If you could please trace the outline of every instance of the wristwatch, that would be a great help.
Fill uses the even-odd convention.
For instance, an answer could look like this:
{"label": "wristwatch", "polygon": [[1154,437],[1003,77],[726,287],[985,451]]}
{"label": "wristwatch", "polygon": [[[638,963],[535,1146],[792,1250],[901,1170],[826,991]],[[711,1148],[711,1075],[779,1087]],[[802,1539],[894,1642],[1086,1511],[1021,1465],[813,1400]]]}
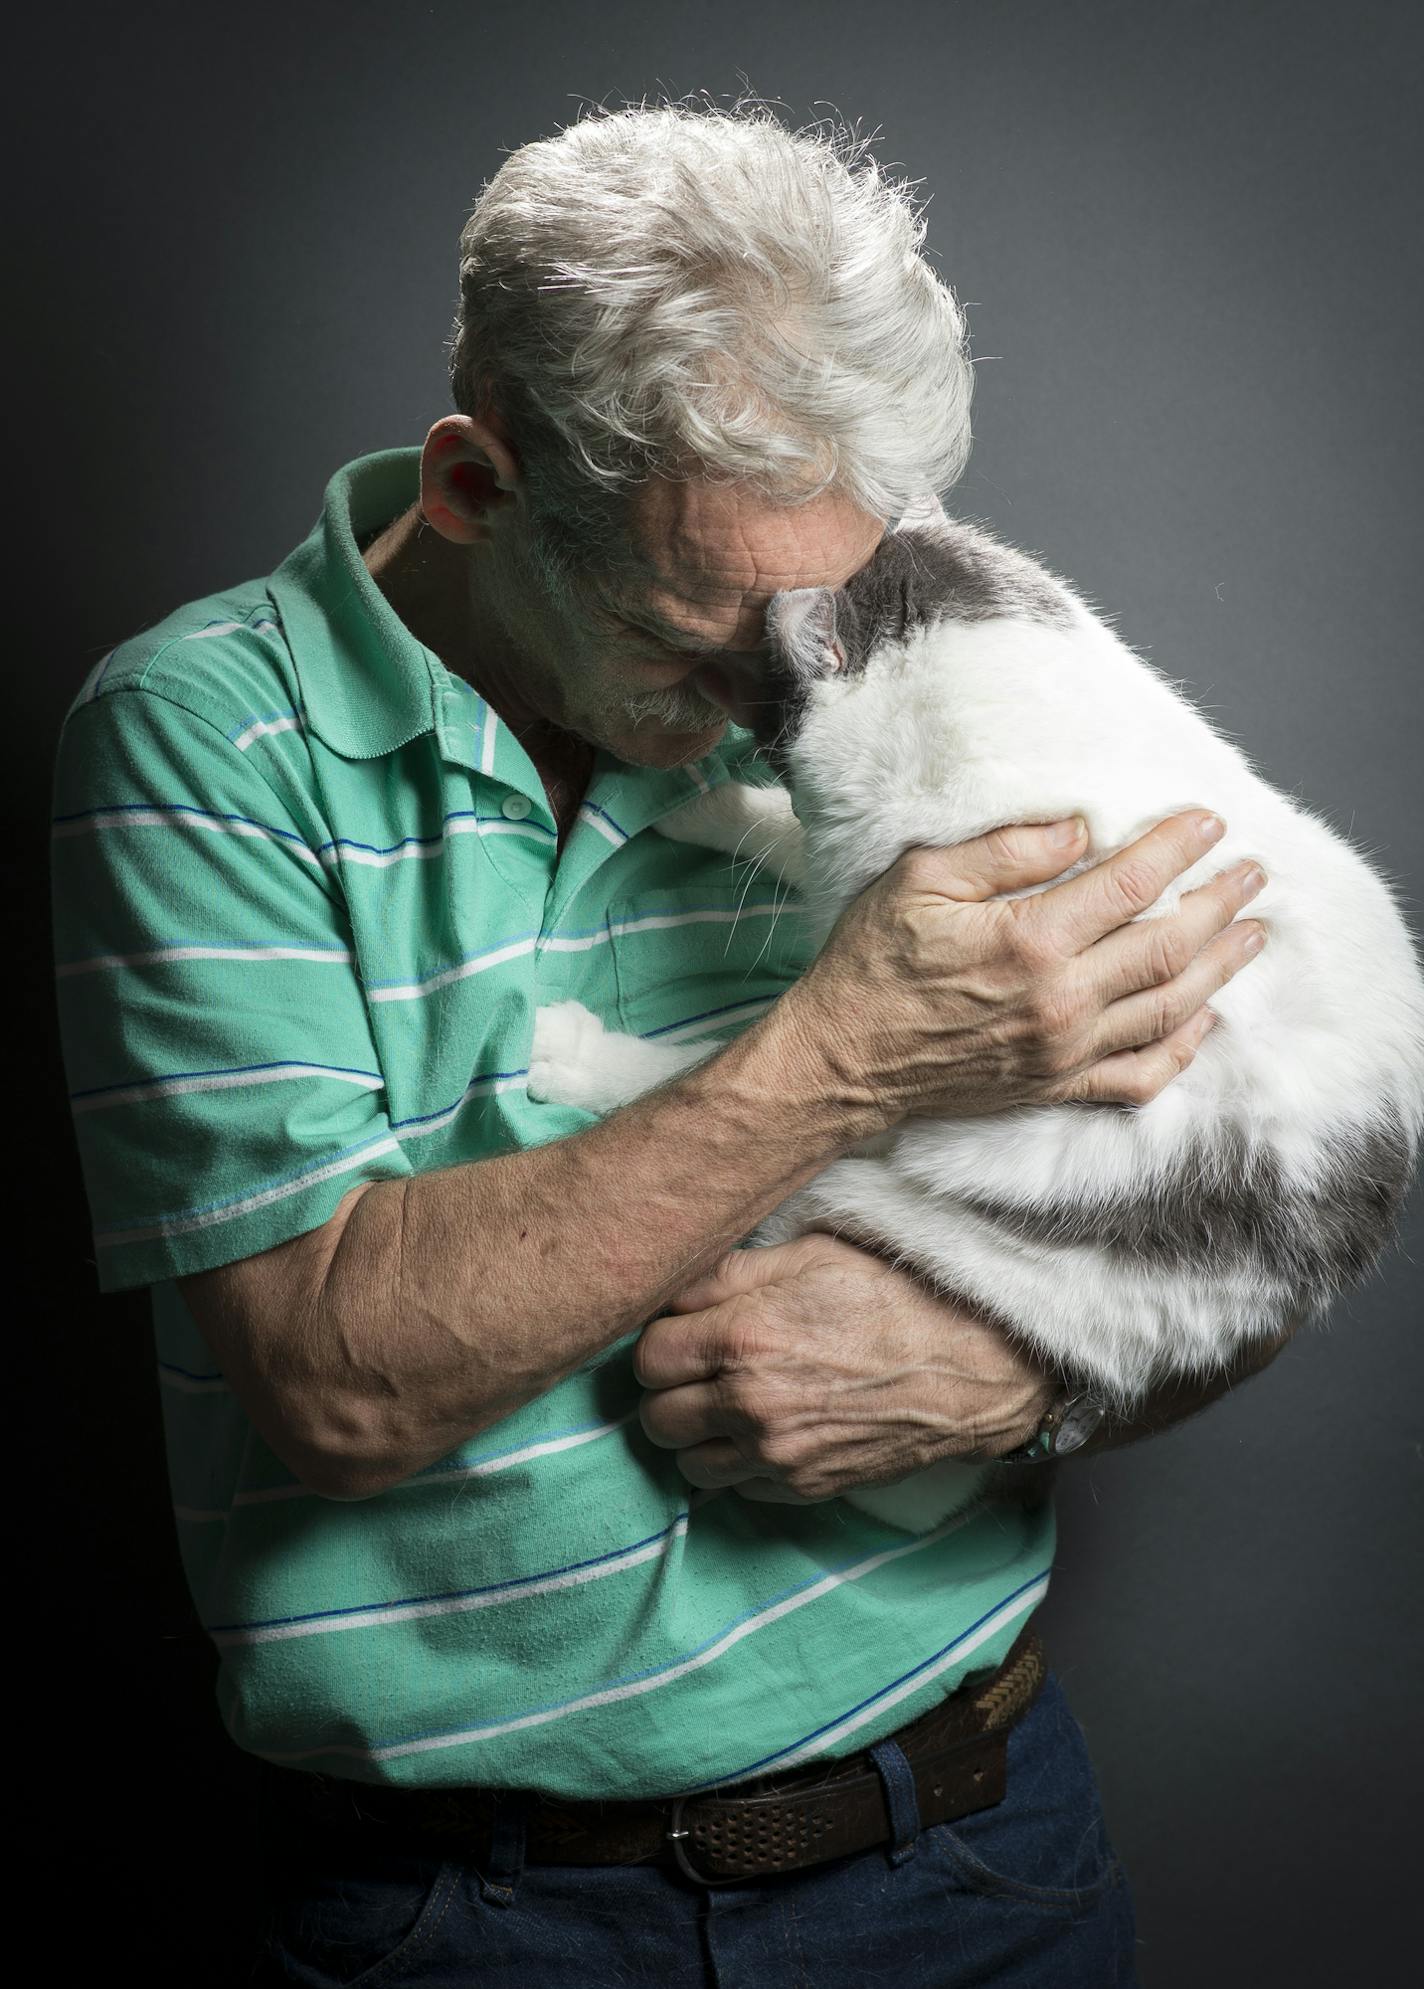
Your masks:
{"label": "wristwatch", "polygon": [[1081,1447],[1096,1431],[1106,1415],[1106,1405],[1096,1400],[1085,1388],[1074,1391],[1065,1391],[1047,1410],[1037,1431],[1026,1443],[994,1460],[1002,1463],[1035,1462],[1063,1456]]}

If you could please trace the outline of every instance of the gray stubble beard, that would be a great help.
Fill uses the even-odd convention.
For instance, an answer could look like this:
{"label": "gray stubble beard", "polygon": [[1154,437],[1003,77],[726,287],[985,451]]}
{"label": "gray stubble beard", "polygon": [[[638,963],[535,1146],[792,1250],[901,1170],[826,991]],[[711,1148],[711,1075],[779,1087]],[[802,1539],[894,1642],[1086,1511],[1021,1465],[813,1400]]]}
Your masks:
{"label": "gray stubble beard", "polygon": [[726,715],[722,708],[698,693],[680,688],[670,688],[659,692],[629,694],[613,700],[613,707],[619,716],[630,720],[635,729],[648,720],[678,732],[706,732],[724,722]]}

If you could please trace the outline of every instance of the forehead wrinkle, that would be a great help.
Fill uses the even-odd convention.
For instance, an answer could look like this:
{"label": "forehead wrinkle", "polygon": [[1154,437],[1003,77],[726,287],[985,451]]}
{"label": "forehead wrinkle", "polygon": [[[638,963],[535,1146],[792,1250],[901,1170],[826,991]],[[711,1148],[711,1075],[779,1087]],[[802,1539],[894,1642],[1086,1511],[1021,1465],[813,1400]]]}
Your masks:
{"label": "forehead wrinkle", "polygon": [[646,588],[640,611],[672,633],[729,650],[762,646],[765,611],[774,595],[786,589],[841,585],[868,559],[883,531],[883,522],[855,516],[842,501],[788,510],[732,498],[724,490],[694,483],[644,491],[642,523],[653,528],[639,533]]}
{"label": "forehead wrinkle", "polygon": [[745,634],[744,647],[759,647],[764,639],[764,614],[772,598],[782,590],[815,587],[840,588],[850,576],[844,558],[835,562],[815,555],[781,573],[753,567],[745,578],[739,573],[717,580],[709,571],[689,584],[681,575],[660,577],[649,590],[641,612],[667,632],[735,649],[738,636]]}
{"label": "forehead wrinkle", "polygon": [[725,608],[661,588],[654,590],[648,614],[673,640],[680,639],[718,648],[736,648],[739,637],[745,637],[744,647],[760,646],[765,609],[778,588],[745,591],[723,590],[720,597]]}
{"label": "forehead wrinkle", "polygon": [[658,616],[650,614],[646,618],[648,623],[663,640],[674,646],[684,648],[691,652],[713,652],[723,646],[720,642],[688,631]]}

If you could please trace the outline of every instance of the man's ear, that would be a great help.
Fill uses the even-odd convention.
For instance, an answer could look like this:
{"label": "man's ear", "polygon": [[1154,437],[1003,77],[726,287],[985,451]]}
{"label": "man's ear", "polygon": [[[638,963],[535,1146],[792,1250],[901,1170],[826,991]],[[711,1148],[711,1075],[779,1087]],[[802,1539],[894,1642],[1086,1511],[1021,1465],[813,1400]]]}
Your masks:
{"label": "man's ear", "polygon": [[846,668],[846,650],[837,633],[835,591],[826,587],[784,590],[774,595],[768,606],[766,620],[768,636],[795,676],[808,679],[829,676]]}
{"label": "man's ear", "polygon": [[521,476],[519,460],[506,427],[495,410],[480,420],[450,414],[433,425],[426,438],[421,461],[421,511],[432,526],[453,543],[470,544],[489,539],[491,512],[518,499]]}

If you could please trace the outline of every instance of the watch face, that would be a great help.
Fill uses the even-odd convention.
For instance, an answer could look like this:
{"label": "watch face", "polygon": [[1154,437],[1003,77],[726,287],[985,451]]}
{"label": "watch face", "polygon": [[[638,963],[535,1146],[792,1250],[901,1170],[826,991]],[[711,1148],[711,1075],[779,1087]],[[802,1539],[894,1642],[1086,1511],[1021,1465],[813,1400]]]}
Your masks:
{"label": "watch face", "polygon": [[1055,1456],[1070,1452],[1081,1446],[1094,1434],[1106,1413],[1104,1406],[1087,1395],[1082,1395],[1069,1402],[1065,1407],[1051,1449]]}

